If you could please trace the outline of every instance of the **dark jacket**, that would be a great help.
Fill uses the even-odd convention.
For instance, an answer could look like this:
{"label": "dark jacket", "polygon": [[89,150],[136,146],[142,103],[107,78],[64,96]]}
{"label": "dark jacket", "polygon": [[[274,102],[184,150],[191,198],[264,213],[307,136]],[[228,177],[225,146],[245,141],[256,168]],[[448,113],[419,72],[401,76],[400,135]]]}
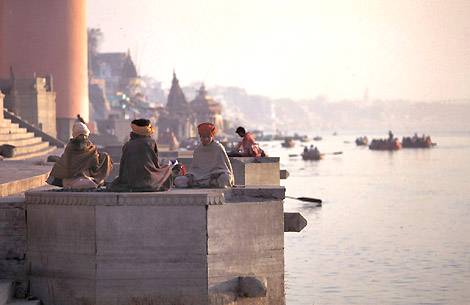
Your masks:
{"label": "dark jacket", "polygon": [[171,175],[171,166],[160,166],[158,159],[158,151],[156,141],[149,136],[144,136],[131,133],[129,141],[123,146],[119,172],[119,176],[112,182],[111,191],[159,191],[167,189],[169,185],[167,181]]}

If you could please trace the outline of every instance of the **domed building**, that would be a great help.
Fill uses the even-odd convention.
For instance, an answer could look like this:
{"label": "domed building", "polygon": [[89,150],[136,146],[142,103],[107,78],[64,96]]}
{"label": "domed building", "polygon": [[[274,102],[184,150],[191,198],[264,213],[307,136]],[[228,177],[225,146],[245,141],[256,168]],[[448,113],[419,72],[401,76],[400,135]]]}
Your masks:
{"label": "domed building", "polygon": [[195,116],[196,122],[198,124],[204,122],[210,122],[217,126],[219,133],[222,133],[224,129],[224,125],[223,118],[221,114],[222,110],[221,104],[208,95],[206,90],[204,84],[202,84],[195,99],[191,103],[191,108]]}

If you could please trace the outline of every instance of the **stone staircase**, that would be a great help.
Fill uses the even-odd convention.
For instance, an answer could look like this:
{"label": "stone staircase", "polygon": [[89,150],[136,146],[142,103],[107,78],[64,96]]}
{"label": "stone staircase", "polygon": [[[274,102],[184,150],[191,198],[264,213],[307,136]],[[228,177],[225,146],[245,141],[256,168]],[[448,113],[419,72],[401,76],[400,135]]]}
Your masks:
{"label": "stone staircase", "polygon": [[7,144],[14,145],[16,148],[16,153],[13,158],[8,158],[8,160],[21,160],[28,159],[48,154],[55,150],[56,146],[50,146],[49,142],[44,142],[41,137],[36,137],[33,132],[28,132],[27,128],[21,128],[18,123],[14,123],[9,119],[5,118],[0,120],[0,145]]}
{"label": "stone staircase", "polygon": [[0,278],[0,305],[40,305],[40,301],[38,300],[16,299],[14,297],[14,286],[12,281],[10,280],[1,280]]}

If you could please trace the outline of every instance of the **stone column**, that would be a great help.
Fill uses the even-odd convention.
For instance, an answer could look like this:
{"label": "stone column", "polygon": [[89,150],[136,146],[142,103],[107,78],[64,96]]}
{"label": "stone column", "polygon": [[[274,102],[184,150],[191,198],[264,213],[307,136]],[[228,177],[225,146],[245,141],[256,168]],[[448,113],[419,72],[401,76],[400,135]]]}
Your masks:
{"label": "stone column", "polygon": [[58,136],[61,140],[68,141],[70,133],[69,127],[75,119],[76,115],[80,114],[88,123],[89,118],[87,55],[86,0],[45,0],[41,1],[9,0],[1,0],[0,4],[4,6],[0,13],[0,77],[6,78],[10,75],[9,68],[13,67],[17,79],[30,78],[35,74],[39,76],[53,75],[54,79],[54,89],[57,93],[56,100],[56,109]]}
{"label": "stone column", "polygon": [[3,103],[5,95],[4,96],[0,90],[0,124],[3,121],[4,117],[3,110],[4,108]]}

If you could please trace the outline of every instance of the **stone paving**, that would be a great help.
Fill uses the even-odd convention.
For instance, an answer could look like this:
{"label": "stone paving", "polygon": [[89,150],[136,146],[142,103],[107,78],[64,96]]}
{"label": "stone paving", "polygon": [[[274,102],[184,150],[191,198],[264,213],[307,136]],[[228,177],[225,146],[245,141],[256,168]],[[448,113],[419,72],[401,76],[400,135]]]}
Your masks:
{"label": "stone paving", "polygon": [[[23,192],[27,190],[37,188],[45,185],[45,182],[50,171],[54,163],[46,162],[47,156],[48,155],[27,160],[11,160],[5,159],[0,162],[0,197],[2,197]],[[62,151],[57,149],[53,154],[61,155]]]}

